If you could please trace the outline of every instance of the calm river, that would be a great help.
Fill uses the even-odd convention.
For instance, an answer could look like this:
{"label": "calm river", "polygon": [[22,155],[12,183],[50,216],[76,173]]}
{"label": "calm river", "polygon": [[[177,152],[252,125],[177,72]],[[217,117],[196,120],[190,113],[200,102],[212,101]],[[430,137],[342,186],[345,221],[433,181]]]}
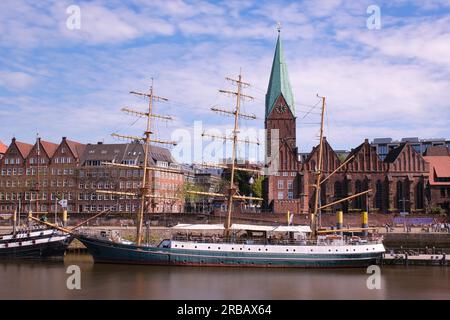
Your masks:
{"label": "calm river", "polygon": [[[366,283],[368,276],[365,269],[337,269],[315,270],[293,269],[270,269],[166,267],[94,264],[89,255],[68,255],[63,263],[33,262],[0,262],[0,299],[185,299],[450,299],[450,268],[440,267],[382,266],[381,271],[381,289],[368,289]],[[71,265],[79,265],[81,272],[81,289],[68,290],[66,283],[67,279],[70,275],[66,273],[66,268]]]}

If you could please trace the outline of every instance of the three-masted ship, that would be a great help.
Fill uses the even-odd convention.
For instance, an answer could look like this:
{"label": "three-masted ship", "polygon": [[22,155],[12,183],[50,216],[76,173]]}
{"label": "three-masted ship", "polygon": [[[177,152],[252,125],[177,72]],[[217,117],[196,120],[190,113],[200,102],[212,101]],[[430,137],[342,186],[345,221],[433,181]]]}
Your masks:
{"label": "three-masted ship", "polygon": [[[148,112],[136,113],[147,118],[147,128],[141,141],[145,144],[145,160],[141,168],[144,172],[140,193],[141,203],[137,218],[136,241],[123,240],[120,236],[107,234],[97,235],[77,233],[76,237],[86,246],[96,262],[111,263],[123,263],[157,265],[257,267],[362,267],[377,263],[385,249],[380,238],[363,238],[358,236],[344,237],[343,232],[367,231],[366,227],[349,230],[318,230],[317,217],[320,211],[319,202],[322,163],[323,119],[325,108],[325,97],[322,104],[322,116],[317,174],[315,203],[310,226],[281,225],[277,226],[232,224],[234,201],[261,201],[261,198],[241,195],[235,185],[234,176],[237,170],[248,170],[237,166],[236,146],[239,141],[239,118],[254,118],[253,116],[242,114],[240,109],[241,99],[247,97],[241,90],[247,85],[239,74],[238,79],[230,79],[237,87],[236,91],[221,91],[236,96],[236,104],[234,109],[230,111],[212,108],[213,111],[229,113],[234,116],[234,129],[231,137],[223,137],[232,141],[231,176],[228,190],[225,194],[208,192],[188,191],[189,193],[222,198],[227,202],[227,218],[225,224],[179,224],[173,228],[173,236],[169,239],[162,239],[158,245],[150,245],[142,242],[142,231],[144,214],[150,201],[158,196],[150,193],[147,178],[149,170],[171,170],[148,166],[147,160],[151,142],[168,143],[151,139],[151,119],[159,116],[152,113],[153,100],[163,100],[153,94],[153,86],[148,94],[141,94],[149,99]],[[371,191],[370,190],[339,200],[334,203],[345,201]]]}

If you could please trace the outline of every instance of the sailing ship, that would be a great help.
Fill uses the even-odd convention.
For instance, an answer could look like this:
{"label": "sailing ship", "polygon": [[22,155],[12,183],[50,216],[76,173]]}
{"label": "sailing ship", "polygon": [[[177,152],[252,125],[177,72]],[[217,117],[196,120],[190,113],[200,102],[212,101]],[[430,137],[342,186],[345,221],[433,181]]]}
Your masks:
{"label": "sailing ship", "polygon": [[[237,167],[236,145],[242,140],[238,137],[240,118],[253,119],[254,116],[241,113],[241,99],[248,98],[242,91],[243,87],[247,86],[240,73],[237,79],[226,78],[238,86],[236,91],[219,90],[236,97],[235,109],[229,111],[215,108],[210,108],[214,111],[234,115],[234,129],[231,137],[222,137],[232,142],[231,174],[229,186],[225,194],[195,191],[188,191],[189,193],[222,198],[227,201],[227,218],[225,224],[180,224],[172,228],[173,234],[170,239],[164,239],[157,245],[142,243],[142,230],[144,214],[149,202],[159,196],[150,193],[146,173],[151,170],[171,170],[166,168],[159,168],[148,166],[147,160],[151,142],[166,143],[170,142],[151,139],[151,118],[163,117],[152,113],[153,100],[166,100],[154,95],[152,85],[148,93],[135,93],[149,98],[148,112],[127,111],[147,118],[147,127],[143,138],[139,138],[145,145],[145,160],[141,168],[144,172],[140,195],[141,202],[137,218],[136,241],[123,240],[118,234],[104,232],[99,235],[80,232],[74,234],[87,248],[97,263],[119,263],[161,265],[254,267],[293,267],[306,268],[335,267],[364,267],[378,262],[385,249],[380,238],[373,236],[365,238],[357,236],[345,237],[342,230],[318,230],[317,218],[320,212],[319,202],[322,161],[323,123],[325,108],[325,98],[322,99],[321,125],[317,174],[315,203],[310,226],[273,226],[232,224],[233,205],[235,201],[261,201],[261,198],[240,195],[234,181],[235,171],[248,169]],[[333,205],[370,192],[368,190],[329,204]],[[368,231],[368,227],[344,230],[348,232]],[[127,166],[122,164],[105,163],[105,165]],[[110,193],[126,194],[122,192],[104,191]]]}
{"label": "sailing ship", "polygon": [[[62,230],[55,229],[52,224],[45,225],[43,217],[41,220],[34,217],[30,206],[30,210],[26,225],[21,226],[17,221],[17,217],[20,216],[20,207],[14,211],[12,215],[13,225],[13,231],[7,234],[0,235],[0,260],[7,259],[45,259],[60,260],[64,257],[66,250],[74,238],[71,234]],[[35,204],[37,214],[47,214],[39,211],[40,181],[39,177],[40,173],[40,139],[37,137],[36,142],[37,169],[36,167],[37,181],[31,190],[36,193]],[[57,224],[55,216],[55,226]]]}

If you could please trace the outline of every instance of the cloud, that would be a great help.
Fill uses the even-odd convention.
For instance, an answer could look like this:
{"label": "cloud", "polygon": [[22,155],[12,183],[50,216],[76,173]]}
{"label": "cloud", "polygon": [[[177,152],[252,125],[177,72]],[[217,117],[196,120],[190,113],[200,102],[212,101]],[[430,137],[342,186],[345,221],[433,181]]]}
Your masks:
{"label": "cloud", "polygon": [[35,79],[30,75],[26,73],[22,72],[18,72],[2,71],[0,69],[0,87],[2,87],[7,90],[10,90],[23,89],[32,85],[35,83]]}
{"label": "cloud", "polygon": [[[284,48],[298,111],[297,129],[299,150],[308,151],[317,143],[318,119],[315,113],[301,119],[310,106],[317,102],[316,93],[327,96],[328,105],[327,137],[335,147],[341,149],[355,147],[365,138],[414,136],[429,137],[448,136],[450,82],[447,14],[428,12],[422,16],[416,12],[406,18],[397,12],[405,5],[400,2],[382,6],[383,24],[382,30],[372,31],[366,28],[366,3],[315,1],[293,2],[246,1],[234,8],[232,3],[197,1],[155,1],[133,0],[126,5],[117,1],[79,1],[82,12],[82,29],[71,31],[65,28],[67,2],[33,4],[24,1],[2,2],[0,16],[0,52],[9,60],[0,60],[0,83],[15,89],[8,91],[0,90],[0,138],[20,132],[31,141],[37,130],[48,139],[58,140],[64,135],[83,142],[114,141],[109,135],[112,131],[139,135],[144,123],[120,112],[120,108],[127,106],[145,110],[146,101],[127,94],[130,90],[147,91],[153,77],[156,94],[169,98],[169,102],[155,104],[155,112],[174,115],[176,120],[172,123],[156,123],[161,138],[167,139],[176,128],[192,128],[194,121],[202,119],[205,129],[231,127],[231,119],[211,113],[209,109],[213,105],[231,109],[235,101],[218,93],[218,89],[235,89],[224,77],[236,77],[242,67],[244,79],[252,84],[245,92],[256,97],[255,101],[243,104],[244,111],[258,115],[258,121],[242,122],[242,128],[263,127],[265,91],[267,87],[277,33],[275,28],[276,20],[282,20]],[[12,19],[19,14],[23,19]]]}

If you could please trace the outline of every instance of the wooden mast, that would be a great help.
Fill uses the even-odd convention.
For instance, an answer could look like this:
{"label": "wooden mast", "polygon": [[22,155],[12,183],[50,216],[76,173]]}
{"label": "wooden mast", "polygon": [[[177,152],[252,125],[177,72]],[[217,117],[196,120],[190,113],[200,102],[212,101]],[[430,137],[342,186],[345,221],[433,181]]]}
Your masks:
{"label": "wooden mast", "polygon": [[[245,98],[252,100],[255,98],[243,93],[243,86],[247,87],[251,84],[242,81],[242,74],[241,71],[237,79],[225,78],[237,86],[237,91],[219,90],[219,92],[236,96],[236,104],[234,109],[232,110],[221,109],[216,107],[211,107],[211,110],[215,112],[229,114],[234,116],[234,122],[233,133],[231,137],[224,136],[220,136],[204,133],[201,135],[204,136],[232,141],[231,169],[230,186],[228,190],[228,195],[219,193],[192,191],[187,191],[187,193],[208,196],[222,197],[227,198],[227,218],[225,224],[225,236],[228,237],[230,233],[231,221],[234,199],[262,201],[262,198],[244,196],[237,194],[234,176],[236,171],[259,172],[261,170],[256,170],[244,168],[239,168],[237,165],[237,154],[236,150],[238,142],[245,142],[259,145],[260,142],[244,140],[238,138],[239,128],[239,118],[255,120],[256,116],[252,114],[245,114],[241,113],[241,100]],[[202,166],[209,167],[228,168],[228,166],[203,163]]]}
{"label": "wooden mast", "polygon": [[227,213],[227,222],[225,226],[226,233],[227,237],[229,234],[229,230],[231,226],[231,217],[233,205],[233,197],[236,193],[236,189],[234,186],[234,179],[236,160],[236,148],[238,128],[238,123],[240,108],[240,104],[242,84],[242,76],[240,72],[237,82],[236,105],[234,121],[233,137],[232,150],[232,159],[231,170],[230,185],[228,202]]}
{"label": "wooden mast", "polygon": [[316,171],[317,176],[316,181],[315,189],[314,210],[311,216],[311,222],[312,236],[314,239],[317,235],[317,216],[319,209],[320,211],[319,204],[320,191],[321,179],[322,170],[323,140],[323,128],[324,124],[325,102],[325,97],[321,97],[317,96],[322,99],[321,121],[320,132],[320,136],[318,160],[318,167]]}
{"label": "wooden mast", "polygon": [[148,165],[149,155],[152,142],[161,144],[176,145],[175,141],[167,141],[156,139],[152,139],[151,136],[153,133],[151,130],[151,118],[155,118],[167,120],[172,120],[172,117],[169,116],[153,114],[153,101],[168,101],[167,98],[156,96],[154,93],[153,82],[148,93],[143,93],[132,91],[129,93],[136,95],[145,97],[149,99],[148,108],[147,112],[142,112],[126,108],[122,108],[123,111],[132,115],[142,117],[146,117],[146,130],[144,133],[144,137],[139,137],[127,135],[122,135],[115,133],[111,135],[115,137],[137,141],[140,141],[144,143],[144,161],[143,165],[134,165],[118,164],[110,162],[102,162],[103,165],[132,168],[138,168],[143,170],[143,176],[141,182],[141,188],[139,193],[129,192],[120,192],[105,190],[95,190],[99,193],[103,193],[121,195],[140,196],[140,204],[137,217],[136,238],[136,244],[141,246],[142,240],[142,230],[146,203],[146,199],[149,198],[151,210],[153,210],[152,199],[157,198],[165,198],[165,197],[153,194],[149,194],[148,178],[147,176],[148,172],[153,170],[160,171],[176,171],[165,168],[160,168]]}

